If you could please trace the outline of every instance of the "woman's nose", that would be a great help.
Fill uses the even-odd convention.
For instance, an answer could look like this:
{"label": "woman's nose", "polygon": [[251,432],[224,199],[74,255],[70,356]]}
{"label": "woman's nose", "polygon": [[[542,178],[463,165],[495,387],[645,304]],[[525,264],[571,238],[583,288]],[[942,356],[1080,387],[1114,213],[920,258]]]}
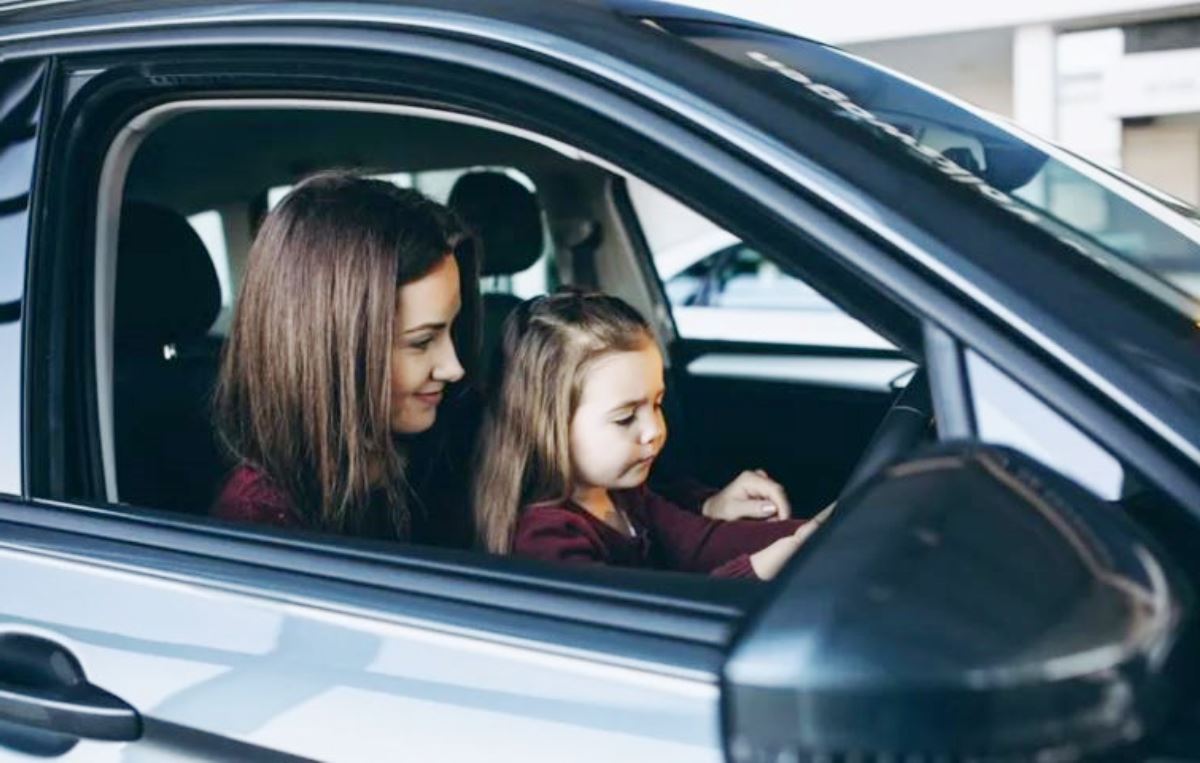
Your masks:
{"label": "woman's nose", "polygon": [[448,383],[456,382],[464,377],[465,371],[458,358],[453,342],[447,342],[445,352],[434,367],[433,376],[436,380]]}

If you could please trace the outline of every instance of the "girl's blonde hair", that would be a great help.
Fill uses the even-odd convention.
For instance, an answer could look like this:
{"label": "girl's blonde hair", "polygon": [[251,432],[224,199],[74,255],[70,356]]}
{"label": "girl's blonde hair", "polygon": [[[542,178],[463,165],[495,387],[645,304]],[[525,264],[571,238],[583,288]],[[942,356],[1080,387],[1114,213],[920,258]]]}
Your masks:
{"label": "girl's blonde hair", "polygon": [[654,340],[649,325],[636,310],[618,298],[602,294],[570,290],[535,298],[517,307],[504,323],[498,387],[488,406],[479,443],[478,466],[473,486],[473,501],[480,542],[489,552],[509,553],[520,510],[531,503],[566,500],[574,483],[570,455],[569,425],[579,402],[587,369],[599,358],[610,353],[639,350]]}
{"label": "girl's blonde hair", "polygon": [[[463,307],[454,326],[454,339],[469,374],[475,355],[478,271],[475,253],[465,228],[453,212],[416,192],[340,170],[319,173],[298,184],[265,219],[253,245],[221,365],[214,401],[217,427],[226,449],[237,461],[255,466],[289,497],[297,513],[312,527],[334,532],[408,538],[411,526],[410,489],[404,449],[395,444],[391,428],[390,366],[398,287],[422,278],[449,255],[458,260]],[[387,512],[380,523],[373,511]]]}

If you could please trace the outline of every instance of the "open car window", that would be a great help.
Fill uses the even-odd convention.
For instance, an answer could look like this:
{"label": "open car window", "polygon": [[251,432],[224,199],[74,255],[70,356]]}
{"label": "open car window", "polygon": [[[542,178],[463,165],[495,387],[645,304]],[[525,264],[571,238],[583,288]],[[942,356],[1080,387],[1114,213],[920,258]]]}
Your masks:
{"label": "open car window", "polygon": [[[612,201],[614,188],[630,189],[638,225],[651,236],[651,256],[666,287],[670,311],[688,336],[704,336],[703,324],[737,328],[730,314],[744,314],[742,342],[772,342],[762,326],[780,326],[779,343],[896,349],[780,265],[667,194],[612,165],[483,126],[429,113],[307,110],[297,104],[256,101],[239,108],[231,102],[216,110],[180,104],[169,119],[152,125],[133,154],[124,189],[121,240],[136,240],[166,259],[180,257],[192,242],[158,238],[174,227],[165,218],[188,219],[216,269],[224,306],[223,262],[234,303],[258,219],[283,199],[298,178],[296,167],[344,166],[334,146],[355,146],[367,174],[447,203],[460,180],[479,172],[503,175],[537,198],[537,249],[514,257],[484,241],[482,374],[493,368],[502,321],[519,300],[548,292],[560,283],[596,288],[626,299],[652,322],[665,312],[653,300],[653,279]],[[131,345],[114,336],[111,355],[98,368],[112,368],[110,381],[99,385],[99,399],[111,405],[110,423],[100,427],[110,502],[205,515],[233,465],[221,450],[205,403],[212,391],[224,333],[173,340],[170,347]],[[696,470],[694,461],[662,482],[684,475],[717,489],[738,471],[772,465],[770,450],[792,432],[790,421],[767,432],[724,433],[706,450],[720,468]],[[895,358],[869,384],[851,383],[846,402],[859,416],[826,481],[848,473],[888,405],[890,380],[912,364]],[[122,290],[128,273],[104,264],[104,258],[125,255],[101,244],[99,273],[115,273],[116,285],[97,291],[115,302],[118,313],[148,295]],[[293,136],[270,155],[256,154],[249,145],[239,148],[233,133],[251,129]],[[713,251],[685,264],[660,244],[697,236],[711,240]],[[198,142],[212,150],[205,177],[192,176],[188,185],[176,182]],[[705,416],[706,403],[692,395],[690,407],[676,404],[671,425],[684,433],[688,419]],[[739,395],[757,408],[748,414],[753,421],[771,421],[773,398]],[[780,474],[781,483],[809,485],[818,466],[805,463],[793,474]],[[797,496],[796,517],[810,516],[822,508],[806,497]],[[762,370],[757,358],[735,358],[738,367]],[[510,270],[489,266],[492,257],[520,264]],[[755,456],[737,444],[742,437],[755,439]],[[713,318],[685,313],[692,307],[719,312]],[[252,221],[246,236],[233,231],[239,219]],[[788,375],[775,380],[782,389],[798,383]],[[669,355],[670,333],[662,332],[663,350]],[[163,389],[160,395],[145,396],[147,385]],[[761,321],[764,309],[781,320]],[[826,366],[804,372],[830,375]],[[191,301],[182,291],[174,305]],[[723,447],[735,456],[717,458]],[[181,289],[200,287],[189,279]],[[804,405],[828,405],[815,398]],[[734,386],[750,383],[733,376]]]}
{"label": "open car window", "polygon": [[893,350],[893,345],[755,248],[650,185],[636,180],[627,181],[630,201],[669,303],[678,333],[684,339],[763,343],[848,349]]}

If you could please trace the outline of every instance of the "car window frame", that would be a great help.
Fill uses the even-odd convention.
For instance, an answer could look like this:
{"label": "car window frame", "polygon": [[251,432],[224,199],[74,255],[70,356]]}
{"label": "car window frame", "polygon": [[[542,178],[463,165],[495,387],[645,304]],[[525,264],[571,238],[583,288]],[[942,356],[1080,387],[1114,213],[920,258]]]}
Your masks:
{"label": "car window frame", "polygon": [[[384,43],[410,57],[419,53],[445,65],[445,57],[429,56],[429,48],[457,46],[455,59],[461,62],[466,52],[474,66],[502,63],[503,76],[513,76],[513,68],[521,70],[526,84],[532,81],[558,95],[589,103],[594,113],[607,105],[623,115],[636,114],[643,121],[629,120],[647,137],[670,143],[677,161],[688,161],[691,172],[716,171],[731,190],[751,186],[758,192],[752,195],[739,190],[739,198],[754,198],[767,210],[789,209],[783,220],[773,219],[777,236],[779,229],[798,236],[795,226],[804,223],[807,235],[819,235],[829,247],[831,262],[871,282],[888,282],[893,296],[911,301],[912,295],[920,295],[922,314],[942,325],[953,326],[956,334],[984,338],[983,344],[1001,351],[984,351],[988,357],[1015,355],[1029,362],[1030,351],[943,291],[940,285],[929,281],[926,274],[916,271],[846,218],[810,202],[791,188],[713,139],[689,133],[680,118],[654,112],[619,89],[608,89],[526,58],[497,59],[506,55],[482,46],[409,33],[377,33],[359,30],[354,34],[364,39],[339,40],[336,45],[345,51],[378,49]],[[273,35],[260,32],[260,38],[245,34],[243,41],[279,43],[280,39],[320,49],[322,40],[308,32],[295,39],[283,33]],[[157,47],[180,41],[178,35],[163,33],[137,43],[138,47],[153,44]],[[81,505],[63,506],[59,508],[108,518],[105,509]],[[229,40],[228,36],[214,34],[187,41],[193,45],[202,46]],[[648,179],[671,190],[671,180],[659,170]],[[720,211],[698,200],[702,212],[721,220]],[[539,576],[532,587],[537,588],[558,576]],[[1069,384],[1062,384],[1064,393],[1078,394]],[[1045,371],[1053,378],[1058,372],[1049,364]],[[270,545],[280,541],[272,538],[270,543],[258,538],[259,544]],[[1013,367],[1011,362],[1001,362],[1001,367]]]}
{"label": "car window frame", "polygon": [[[678,615],[675,624],[657,629],[652,635],[686,643],[698,623],[709,648],[728,640],[735,624],[759,595],[748,595],[744,584],[717,584],[704,578],[683,581],[679,575],[623,570],[584,571],[535,564],[537,575],[479,574],[475,584],[496,586],[489,596],[516,596],[532,611],[552,612],[560,622],[582,617],[578,622],[589,622],[593,616],[584,614],[600,590],[628,617],[619,617],[614,611],[604,625],[605,630],[631,628],[634,632],[645,629],[645,612],[637,603],[647,597],[659,608],[669,601]],[[20,512],[21,523],[39,525],[49,521],[54,529],[80,532],[80,538],[116,535],[116,531],[89,530],[91,523],[107,524],[135,518],[146,531],[129,534],[140,547],[168,548],[185,553],[202,553],[205,559],[213,558],[212,546],[219,546],[226,561],[253,559],[259,566],[270,566],[262,550],[294,549],[299,543],[310,556],[304,568],[318,568],[332,560],[361,560],[354,540],[310,537],[300,542],[288,532],[274,532],[267,528],[230,529],[213,520],[201,519],[141,508],[131,511],[92,500],[68,500],[31,494],[25,507],[37,506],[39,513]],[[424,565],[440,579],[464,578],[480,572],[476,565],[442,559],[436,550]],[[570,588],[581,574],[587,583],[586,600],[568,596],[577,613],[570,615],[547,598]],[[57,188],[45,193],[40,205],[49,204],[71,184],[60,180]],[[60,250],[52,253],[38,252],[38,259],[53,262],[61,274],[63,263]],[[35,346],[45,344],[45,322],[35,328]],[[84,430],[94,442],[94,420],[84,417]],[[98,463],[96,446],[77,451],[90,454],[90,463]],[[95,314],[88,300],[80,300],[80,313]],[[56,304],[47,297],[44,287],[35,304]],[[0,522],[18,506],[0,506]],[[62,80],[61,87],[79,89],[79,84]],[[420,556],[424,550],[411,546],[406,553]],[[103,482],[94,468],[89,476],[102,486]],[[395,567],[403,562],[392,554],[388,561]],[[703,627],[703,621],[716,619],[717,627]],[[78,157],[59,158],[60,163],[71,164]],[[479,562],[484,558],[473,554],[468,561]],[[95,190],[89,190],[84,198],[96,198]],[[85,329],[75,332],[83,336],[91,334]],[[85,287],[79,293],[90,294],[93,290]],[[717,589],[716,601],[711,600],[713,588]],[[503,560],[504,567],[515,560]],[[86,263],[91,255],[81,255]]]}

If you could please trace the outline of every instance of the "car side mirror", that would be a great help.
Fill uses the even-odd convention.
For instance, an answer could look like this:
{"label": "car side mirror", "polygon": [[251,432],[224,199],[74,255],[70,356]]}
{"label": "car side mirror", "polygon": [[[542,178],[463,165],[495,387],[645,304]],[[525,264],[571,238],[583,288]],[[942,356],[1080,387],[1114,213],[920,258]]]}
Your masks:
{"label": "car side mirror", "polygon": [[1190,600],[1178,576],[1144,533],[1117,508],[1015,450],[954,443],[892,465],[850,493],[780,576],[777,592],[740,634],[725,669],[724,709],[732,761],[1036,759],[1069,760],[1136,741],[1157,723],[1166,684],[1162,669]]}

